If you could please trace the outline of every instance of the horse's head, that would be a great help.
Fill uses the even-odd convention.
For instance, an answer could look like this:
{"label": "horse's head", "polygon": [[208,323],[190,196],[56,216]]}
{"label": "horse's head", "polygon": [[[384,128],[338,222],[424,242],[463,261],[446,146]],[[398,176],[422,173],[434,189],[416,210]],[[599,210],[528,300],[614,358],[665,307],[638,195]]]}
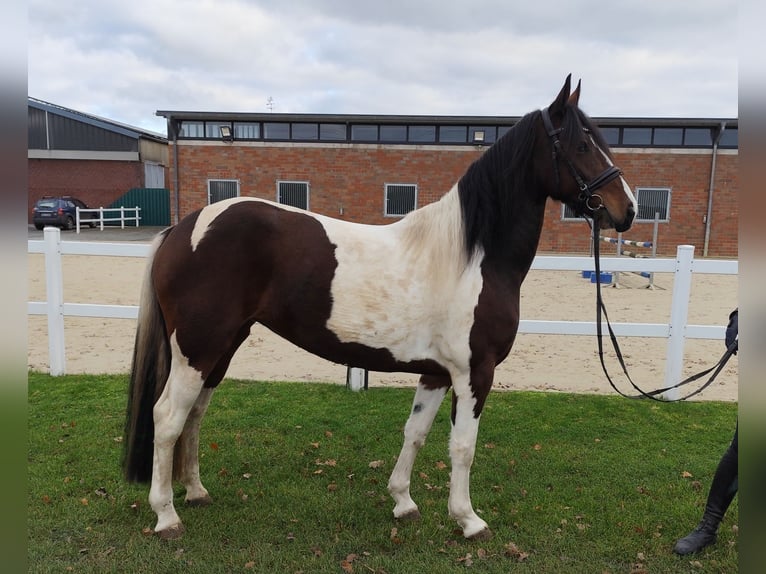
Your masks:
{"label": "horse's head", "polygon": [[579,108],[580,82],[570,95],[570,74],[555,101],[541,113],[542,126],[547,134],[540,145],[547,149],[546,157],[553,158],[552,162],[540,162],[540,174],[550,191],[549,195],[571,207],[577,215],[585,215],[599,222],[601,228],[614,228],[620,232],[628,230],[633,222],[637,206],[635,198],[620,171],[613,163],[610,150],[599,130]]}

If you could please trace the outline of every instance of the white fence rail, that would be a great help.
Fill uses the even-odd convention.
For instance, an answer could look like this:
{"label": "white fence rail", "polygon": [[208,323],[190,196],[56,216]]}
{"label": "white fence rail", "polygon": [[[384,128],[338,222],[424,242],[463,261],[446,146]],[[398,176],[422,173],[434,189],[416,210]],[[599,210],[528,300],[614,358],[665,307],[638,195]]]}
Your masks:
{"label": "white fence rail", "polygon": [[[738,260],[710,260],[694,259],[694,246],[682,245],[677,248],[676,258],[637,259],[620,257],[601,257],[601,269],[612,271],[642,271],[674,273],[671,313],[668,323],[611,323],[616,335],[627,337],[650,337],[667,339],[665,386],[670,385],[680,380],[685,339],[724,339],[725,327],[721,325],[687,325],[692,273],[738,275]],[[28,302],[28,315],[48,315],[49,371],[54,377],[66,373],[66,361],[64,343],[64,316],[136,319],[138,315],[138,306],[67,303],[63,301],[62,254],[109,256],[146,257],[150,248],[149,244],[137,244],[98,242],[61,241],[60,229],[51,227],[44,230],[44,240],[28,240],[28,252],[45,254],[47,302]],[[578,335],[596,335],[596,322],[521,320],[518,333]],[[578,270],[591,269],[593,265],[592,257],[566,256],[539,256],[534,259],[531,269],[546,270]],[[669,393],[666,398],[673,399],[678,393]]]}
{"label": "white fence rail", "polygon": [[[104,231],[104,222],[120,222],[122,228],[124,229],[126,222],[134,221],[137,228],[139,226],[140,218],[140,207],[126,207],[122,206],[117,208],[89,208],[85,209],[77,207],[76,212],[76,232],[80,234],[80,229],[83,224],[89,225],[98,223],[101,231]],[[98,213],[98,218],[82,218],[82,213]]]}

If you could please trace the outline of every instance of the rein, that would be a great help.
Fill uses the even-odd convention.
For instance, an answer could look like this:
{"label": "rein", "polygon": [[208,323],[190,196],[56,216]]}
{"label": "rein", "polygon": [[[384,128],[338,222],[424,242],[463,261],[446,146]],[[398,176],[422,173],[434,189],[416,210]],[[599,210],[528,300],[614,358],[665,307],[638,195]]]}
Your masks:
{"label": "rein", "polygon": [[[594,258],[596,278],[596,308],[597,312],[596,323],[599,356],[603,371],[613,389],[623,397],[634,399],[645,398],[661,402],[673,402],[687,399],[701,392],[711,384],[723,368],[737,348],[736,341],[729,346],[716,364],[705,370],[689,377],[680,382],[670,386],[646,392],[637,386],[630,377],[615,335],[609,321],[607,312],[601,294],[600,257],[599,249],[600,241],[600,231],[598,223],[598,217],[594,217],[592,228]],[[636,395],[628,395],[618,389],[609,374],[604,361],[602,326],[602,311],[605,320],[613,347],[623,372],[632,386],[640,394]],[[700,388],[673,401],[656,396],[671,390],[686,385],[703,377],[712,372],[709,378]]]}
{"label": "rein", "polygon": [[[611,166],[587,183],[563,149],[559,136],[564,128],[554,128],[548,109],[546,108],[541,111],[544,126],[552,144],[552,157],[557,187],[560,187],[559,159],[563,160],[580,190],[578,199],[593,218],[592,233],[596,280],[596,303],[597,319],[596,323],[599,357],[603,371],[613,389],[621,396],[632,399],[645,398],[666,403],[670,400],[656,396],[697,380],[712,372],[708,380],[699,388],[674,401],[685,400],[701,392],[711,384],[737,349],[737,342],[733,343],[714,366],[689,377],[674,385],[646,392],[635,384],[628,373],[619,345],[608,318],[608,314],[601,295],[600,251],[600,211],[603,207],[603,198],[596,191],[622,175],[622,171],[615,166]],[[635,395],[625,394],[617,388],[608,371],[604,359],[602,324],[602,313],[605,320],[612,344],[623,373],[632,386],[639,394]]]}

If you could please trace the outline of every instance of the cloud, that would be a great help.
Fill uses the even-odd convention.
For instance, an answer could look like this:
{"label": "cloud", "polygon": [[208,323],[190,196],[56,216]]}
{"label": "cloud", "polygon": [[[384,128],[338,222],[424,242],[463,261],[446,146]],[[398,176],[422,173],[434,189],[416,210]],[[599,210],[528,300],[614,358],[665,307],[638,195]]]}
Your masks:
{"label": "cloud", "polygon": [[605,7],[596,0],[518,3],[499,0],[460,2],[395,0],[375,3],[341,0],[275,2],[234,0],[136,0],[132,2],[76,0],[63,4],[52,0],[29,0],[29,94],[35,97],[139,126],[164,131],[164,119],[153,116],[156,109],[266,112],[267,97],[273,96],[277,112],[518,115],[545,105],[555,96],[567,72],[583,78],[583,106],[591,115],[712,117],[737,115],[736,4],[727,0],[701,0],[693,4],[628,0]]}

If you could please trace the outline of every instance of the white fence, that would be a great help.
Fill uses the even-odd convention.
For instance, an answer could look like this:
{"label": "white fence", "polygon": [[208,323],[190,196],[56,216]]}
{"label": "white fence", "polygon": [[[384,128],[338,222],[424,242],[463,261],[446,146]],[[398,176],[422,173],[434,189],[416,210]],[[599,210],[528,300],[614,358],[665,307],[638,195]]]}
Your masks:
{"label": "white fence", "polygon": [[[637,259],[620,257],[601,257],[601,269],[612,271],[644,271],[674,273],[671,314],[668,323],[611,323],[616,336],[666,338],[667,344],[665,387],[678,382],[682,372],[683,352],[686,339],[724,339],[725,327],[721,325],[687,325],[689,299],[691,291],[692,273],[738,275],[738,261],[694,259],[694,246],[682,245],[677,248],[676,258]],[[47,302],[28,302],[28,315],[48,315],[49,373],[56,376],[65,374],[64,316],[118,318],[135,319],[138,315],[138,306],[130,306],[68,303],[63,301],[62,254],[109,256],[145,257],[149,254],[149,244],[137,244],[98,242],[61,241],[60,229],[51,227],[44,230],[44,240],[28,240],[28,252],[45,254]],[[596,335],[596,322],[528,320],[521,320],[518,333],[578,335]],[[534,259],[531,269],[546,270],[568,270],[579,271],[593,268],[593,258],[582,256],[539,256]],[[668,399],[676,398],[677,393],[668,393]]]}
{"label": "white fence", "polygon": [[[83,224],[89,225],[98,223],[101,231],[104,231],[104,222],[120,222],[122,228],[124,229],[126,222],[134,221],[137,228],[139,226],[140,218],[140,207],[126,207],[123,206],[115,208],[89,208],[85,209],[77,207],[76,212],[76,232],[80,234],[80,229]],[[99,213],[98,218],[87,218],[83,219],[80,215],[84,213]],[[110,216],[105,218],[105,214]],[[114,211],[115,215],[111,215]],[[129,215],[132,211],[133,215]]]}

